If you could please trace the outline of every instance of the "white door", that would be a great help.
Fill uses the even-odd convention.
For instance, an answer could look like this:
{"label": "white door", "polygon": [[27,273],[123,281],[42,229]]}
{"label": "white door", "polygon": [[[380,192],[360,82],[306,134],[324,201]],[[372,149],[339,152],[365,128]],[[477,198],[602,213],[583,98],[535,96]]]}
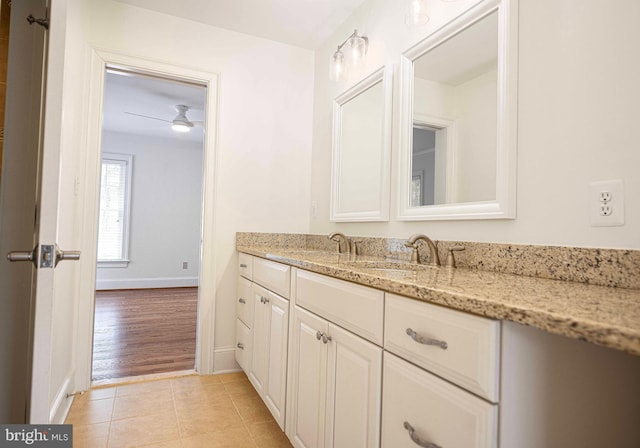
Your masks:
{"label": "white door", "polygon": [[284,430],[284,415],[286,391],[287,354],[289,313],[289,301],[274,294],[269,299],[267,306],[269,317],[268,329],[267,370],[267,377],[265,383],[264,400],[280,427]]}
{"label": "white door", "polygon": [[329,346],[327,376],[327,409],[325,446],[333,448],[378,448],[380,443],[380,416],[382,385],[382,348],[375,345],[333,324],[329,324]]}
{"label": "white door", "polygon": [[287,422],[287,435],[296,448],[324,448],[324,435],[327,357],[327,344],[322,342],[322,336],[327,334],[329,325],[325,320],[296,306],[293,314],[291,359],[292,370],[288,387],[289,401]]}
{"label": "white door", "polygon": [[[47,0],[22,0],[11,5],[11,26],[5,121],[5,138],[0,195],[0,294],[3,311],[0,315],[1,346],[0,361],[0,396],[9,398],[0,400],[0,422],[15,422],[48,423],[50,418],[50,393],[52,324],[51,304],[53,293],[55,260],[51,259],[41,268],[42,245],[54,246],[56,242],[58,215],[58,187],[60,167],[60,153],[58,144],[47,145],[54,138],[47,138],[46,117],[55,115],[53,110],[44,113],[45,83],[45,57],[49,34],[41,24],[29,24],[25,19],[30,15],[38,19],[47,19]],[[27,260],[31,251],[36,264]],[[12,257],[17,262],[8,262],[9,251]]]}
{"label": "white door", "polygon": [[268,307],[266,301],[270,295],[269,291],[253,283],[251,296],[253,312],[251,355],[249,366],[248,378],[252,383],[259,394],[263,395],[265,388],[265,382],[267,375],[268,326]]}

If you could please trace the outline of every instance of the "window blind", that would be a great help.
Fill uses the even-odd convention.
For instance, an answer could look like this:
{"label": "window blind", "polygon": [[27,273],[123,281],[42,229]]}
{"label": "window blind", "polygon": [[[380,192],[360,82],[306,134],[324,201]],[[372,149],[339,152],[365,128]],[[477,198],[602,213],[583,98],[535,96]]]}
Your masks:
{"label": "window blind", "polygon": [[130,163],[127,156],[117,159],[103,156],[101,170],[100,201],[97,261],[123,261],[127,259],[126,248],[126,240],[128,229],[128,206],[129,178]]}

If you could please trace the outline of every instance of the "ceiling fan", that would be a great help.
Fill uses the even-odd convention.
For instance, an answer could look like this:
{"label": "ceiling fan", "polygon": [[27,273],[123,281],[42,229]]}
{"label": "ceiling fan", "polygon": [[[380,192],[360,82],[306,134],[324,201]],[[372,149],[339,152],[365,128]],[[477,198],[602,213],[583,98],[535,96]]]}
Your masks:
{"label": "ceiling fan", "polygon": [[124,112],[127,114],[137,116],[144,118],[162,121],[167,123],[171,123],[172,129],[177,132],[188,132],[195,126],[202,126],[203,122],[201,121],[192,121],[187,118],[186,113],[190,108],[185,105],[176,105],[175,108],[177,112],[176,117],[172,120],[166,120],[161,118],[155,117],[129,112]]}

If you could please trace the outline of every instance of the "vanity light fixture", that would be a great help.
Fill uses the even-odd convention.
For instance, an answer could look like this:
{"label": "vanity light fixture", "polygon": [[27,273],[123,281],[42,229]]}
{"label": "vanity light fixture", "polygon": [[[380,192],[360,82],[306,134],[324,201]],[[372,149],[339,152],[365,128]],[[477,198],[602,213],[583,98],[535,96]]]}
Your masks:
{"label": "vanity light fixture", "polygon": [[428,13],[427,0],[405,0],[405,23],[408,27],[412,27],[416,26],[423,25],[429,22],[429,17]]}
{"label": "vanity light fixture", "polygon": [[[352,34],[338,46],[332,57],[330,67],[330,79],[333,81],[341,81],[346,79],[348,66],[356,66],[363,61],[367,51],[368,45],[368,37],[358,35],[357,29]],[[346,59],[343,51],[344,47],[346,54]]]}

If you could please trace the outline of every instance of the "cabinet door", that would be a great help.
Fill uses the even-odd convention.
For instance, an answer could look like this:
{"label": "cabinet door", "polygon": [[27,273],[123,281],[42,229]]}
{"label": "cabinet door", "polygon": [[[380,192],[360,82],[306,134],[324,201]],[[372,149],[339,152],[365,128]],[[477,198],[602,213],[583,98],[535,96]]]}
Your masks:
{"label": "cabinet door", "polygon": [[236,308],[237,316],[243,323],[249,327],[251,327],[253,318],[252,288],[252,283],[244,277],[240,276],[239,275],[238,280],[236,299]]}
{"label": "cabinet door", "polygon": [[284,423],[286,388],[287,346],[288,340],[289,302],[273,293],[268,299],[270,301],[265,304],[267,309],[268,316],[267,353],[267,376],[265,381],[265,385],[263,398],[279,426],[283,429]]}
{"label": "cabinet door", "polygon": [[384,358],[384,373],[381,447],[386,448],[415,448],[419,446],[481,448],[497,448],[497,405],[493,405],[464,390],[457,387],[385,351]]}
{"label": "cabinet door", "polygon": [[379,446],[382,360],[382,348],[375,345],[333,324],[329,324],[328,357],[327,380],[327,410],[325,446],[333,448],[373,448]]}
{"label": "cabinet door", "polygon": [[324,432],[326,385],[327,345],[317,338],[317,331],[326,334],[328,330],[328,322],[296,306],[293,313],[291,331],[290,373],[288,387],[288,403],[287,434],[290,440],[296,448],[319,448],[324,447]]}
{"label": "cabinet door", "polygon": [[236,322],[236,338],[235,359],[239,366],[246,372],[249,364],[251,349],[251,331],[241,320],[237,319]]}
{"label": "cabinet door", "polygon": [[268,306],[265,306],[265,302],[269,296],[269,291],[253,283],[251,296],[253,311],[253,322],[251,327],[252,331],[251,358],[249,365],[248,377],[254,387],[261,396],[264,394],[265,386],[265,381],[267,377],[267,359],[268,337]]}

